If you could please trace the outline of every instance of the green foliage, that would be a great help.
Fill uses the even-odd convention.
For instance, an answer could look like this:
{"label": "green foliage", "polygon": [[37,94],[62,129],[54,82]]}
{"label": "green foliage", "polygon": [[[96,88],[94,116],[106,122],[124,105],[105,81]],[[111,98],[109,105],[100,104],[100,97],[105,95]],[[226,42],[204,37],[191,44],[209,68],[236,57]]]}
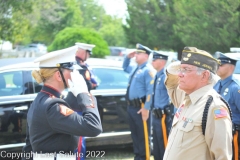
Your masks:
{"label": "green foliage", "polygon": [[32,30],[31,34],[33,42],[34,41],[43,41],[47,44],[50,44],[53,40],[56,34],[60,31],[67,27],[81,26],[83,20],[81,15],[81,11],[79,10],[80,4],[80,3],[75,0],[63,0],[65,1],[59,0],[55,0],[53,1],[49,1],[48,0],[47,5],[41,6],[39,11],[41,16],[40,20],[38,21],[38,25]]}
{"label": "green foliage", "polygon": [[0,0],[0,39],[9,40],[13,42],[16,42],[21,40],[24,39],[25,35],[28,35],[28,31],[30,26],[30,22],[29,20],[25,18],[28,14],[32,12],[33,4],[34,4],[34,0],[20,0],[14,1]]}
{"label": "green foliage", "polygon": [[[240,28],[239,27],[239,20],[240,12],[236,10],[240,6],[240,1],[232,0],[224,1],[226,0],[202,0],[200,4],[198,1],[175,0],[174,9],[178,11],[177,17],[177,21],[174,25],[175,33],[179,35],[183,42],[189,46],[193,46],[209,51],[213,53],[216,51],[229,52],[229,48],[232,47],[233,42],[239,39]],[[240,43],[238,43],[239,48]]]}
{"label": "green foliage", "polygon": [[69,47],[75,45],[76,42],[86,43],[90,44],[94,44],[97,46],[93,48],[93,57],[104,57],[104,56],[109,54],[110,51],[109,51],[107,42],[95,31],[90,29],[82,28],[65,28],[65,29],[59,32],[56,36],[53,42],[48,48],[49,51],[52,51],[61,49]]}
{"label": "green foliage", "polygon": [[173,25],[175,22],[175,14],[173,10],[173,4],[171,0],[160,1],[156,0],[148,0],[150,1],[142,0],[127,0],[129,16],[127,20],[127,25],[123,26],[130,44],[142,43],[147,46],[153,49],[160,50],[167,50],[172,49],[176,50],[183,49],[184,45],[181,40],[178,36],[174,34]]}
{"label": "green foliage", "polygon": [[80,8],[82,12],[83,18],[83,26],[88,28],[92,28],[99,32],[102,37],[107,41],[110,46],[127,46],[127,43],[125,33],[122,26],[122,19],[121,19],[114,17],[109,16],[111,15],[106,15],[106,14],[103,7],[98,5],[96,0],[79,0],[81,5]]}

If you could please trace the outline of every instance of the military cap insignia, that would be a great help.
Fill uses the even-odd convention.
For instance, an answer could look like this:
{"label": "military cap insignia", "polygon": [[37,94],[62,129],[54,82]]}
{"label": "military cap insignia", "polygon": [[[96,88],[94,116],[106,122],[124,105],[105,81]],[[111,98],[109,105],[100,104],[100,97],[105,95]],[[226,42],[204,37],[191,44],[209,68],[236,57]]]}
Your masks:
{"label": "military cap insignia", "polygon": [[191,53],[188,53],[187,57],[191,57]]}
{"label": "military cap insignia", "polygon": [[61,104],[59,104],[60,109],[60,113],[65,116],[68,116],[72,114],[73,112],[74,114],[74,111],[66,106]]}
{"label": "military cap insignia", "polygon": [[185,61],[188,61],[190,59],[186,57],[183,57],[184,62]]}
{"label": "military cap insignia", "polygon": [[224,108],[219,108],[217,109],[216,109],[212,112],[214,112],[214,118],[216,119],[223,118],[227,117],[228,113],[226,109]]}

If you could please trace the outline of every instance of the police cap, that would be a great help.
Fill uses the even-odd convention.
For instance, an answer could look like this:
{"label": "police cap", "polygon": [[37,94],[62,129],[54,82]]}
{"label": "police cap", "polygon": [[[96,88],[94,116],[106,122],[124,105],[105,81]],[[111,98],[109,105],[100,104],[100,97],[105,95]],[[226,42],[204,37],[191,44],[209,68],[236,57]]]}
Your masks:
{"label": "police cap", "polygon": [[217,70],[219,62],[218,60],[214,58],[211,54],[203,50],[200,50],[195,47],[185,47],[183,51],[182,50],[182,55],[181,64],[188,64],[196,66],[210,71],[215,74]]}
{"label": "police cap", "polygon": [[147,47],[142,45],[138,43],[136,45],[136,50],[137,48],[136,52],[141,52],[145,53],[149,55],[152,51],[152,50]]}
{"label": "police cap", "polygon": [[239,59],[238,58],[230,57],[218,51],[217,50],[216,54],[218,58],[219,61],[220,59],[221,65],[224,64],[231,64],[236,65],[236,64]]}
{"label": "police cap", "polygon": [[92,44],[80,43],[78,42],[74,44],[77,46],[77,47],[87,51],[91,54],[92,54],[92,49],[96,46]]}
{"label": "police cap", "polygon": [[153,51],[153,60],[159,59],[168,60],[168,55],[165,55],[160,53],[156,51]]}
{"label": "police cap", "polygon": [[35,63],[39,63],[39,68],[63,68],[72,70],[75,69],[81,69],[81,67],[78,67],[80,66],[76,64],[75,58],[75,54],[77,50],[77,46],[74,46],[60,50],[55,51],[47,53],[39,57],[34,60]]}

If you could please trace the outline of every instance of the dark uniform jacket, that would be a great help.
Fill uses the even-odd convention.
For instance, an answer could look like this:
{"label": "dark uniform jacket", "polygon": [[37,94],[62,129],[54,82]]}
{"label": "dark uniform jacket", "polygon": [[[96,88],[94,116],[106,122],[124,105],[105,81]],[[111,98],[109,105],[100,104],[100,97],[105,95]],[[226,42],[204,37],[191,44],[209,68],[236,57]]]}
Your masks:
{"label": "dark uniform jacket", "polygon": [[[45,85],[42,89],[38,94],[36,98],[33,102],[28,112],[27,119],[28,127],[28,131],[26,141],[26,145],[23,149],[24,152],[30,152],[32,147],[33,153],[54,153],[52,152],[61,153],[73,153],[77,146],[78,140],[78,136],[85,136],[92,137],[96,136],[102,132],[102,128],[100,118],[96,104],[95,100],[90,94],[86,93],[81,93],[77,96],[77,100],[79,108],[82,112],[82,116],[72,110],[68,103],[60,98],[60,93],[49,86]],[[94,107],[90,106],[93,105]]]}

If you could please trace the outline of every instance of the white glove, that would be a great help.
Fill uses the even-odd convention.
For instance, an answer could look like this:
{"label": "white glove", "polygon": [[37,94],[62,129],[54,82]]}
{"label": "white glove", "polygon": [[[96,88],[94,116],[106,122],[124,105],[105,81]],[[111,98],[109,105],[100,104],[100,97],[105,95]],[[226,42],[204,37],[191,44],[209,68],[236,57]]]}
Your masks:
{"label": "white glove", "polygon": [[68,79],[69,91],[71,91],[75,96],[76,98],[78,94],[83,93],[88,93],[88,89],[85,81],[83,77],[79,72],[80,71],[74,70],[72,70],[74,71],[70,73],[71,75],[71,79],[72,80]]}
{"label": "white glove", "polygon": [[167,66],[167,72],[174,75],[178,75],[180,67],[181,62],[180,61],[176,61],[171,63]]}

